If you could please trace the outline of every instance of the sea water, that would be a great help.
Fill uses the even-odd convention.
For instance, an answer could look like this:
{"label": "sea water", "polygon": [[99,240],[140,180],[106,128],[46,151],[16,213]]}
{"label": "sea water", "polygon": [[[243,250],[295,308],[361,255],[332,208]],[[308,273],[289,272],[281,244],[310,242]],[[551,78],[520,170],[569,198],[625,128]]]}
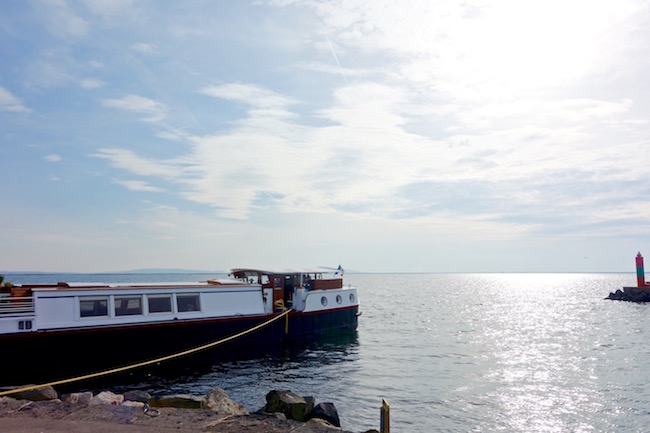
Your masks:
{"label": "sea water", "polygon": [[[119,389],[136,388],[152,392],[201,394],[216,386],[225,389],[233,400],[243,403],[251,412],[263,407],[265,394],[272,389],[289,389],[301,395],[313,395],[318,402],[334,402],[345,430],[359,432],[379,427],[379,409],[383,398],[390,404],[391,427],[394,432],[612,432],[647,431],[650,420],[650,305],[604,300],[611,291],[636,282],[634,273],[618,274],[345,274],[345,283],[358,287],[362,313],[357,333],[344,337],[317,341],[264,358],[222,362],[201,373],[158,376],[118,385]],[[6,279],[16,283],[40,281],[188,281],[206,279],[215,275],[158,274],[154,275],[9,275]]]}

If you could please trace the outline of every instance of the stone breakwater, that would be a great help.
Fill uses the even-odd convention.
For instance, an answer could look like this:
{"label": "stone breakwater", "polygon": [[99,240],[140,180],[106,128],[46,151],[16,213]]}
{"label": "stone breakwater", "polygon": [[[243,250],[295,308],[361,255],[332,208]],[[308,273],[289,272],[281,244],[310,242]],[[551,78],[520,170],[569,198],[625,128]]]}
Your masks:
{"label": "stone breakwater", "polygon": [[[173,431],[178,433],[201,432],[228,433],[233,432],[258,432],[279,433],[298,429],[302,432],[315,433],[347,432],[341,429],[338,414],[333,403],[317,403],[313,397],[302,397],[288,390],[272,390],[266,396],[267,405],[251,414],[242,404],[232,401],[224,390],[216,388],[201,396],[182,394],[154,397],[144,391],[130,391],[120,395],[107,390],[99,393],[84,392],[59,395],[51,386],[0,398],[0,416],[4,432],[47,431],[51,433],[69,433],[77,431],[132,433],[141,433]],[[376,432],[378,430],[368,430],[364,433]]]}
{"label": "stone breakwater", "polygon": [[605,299],[626,301],[635,302],[650,302],[650,286],[645,287],[623,287],[623,291],[619,289],[614,292],[610,292],[609,296]]}

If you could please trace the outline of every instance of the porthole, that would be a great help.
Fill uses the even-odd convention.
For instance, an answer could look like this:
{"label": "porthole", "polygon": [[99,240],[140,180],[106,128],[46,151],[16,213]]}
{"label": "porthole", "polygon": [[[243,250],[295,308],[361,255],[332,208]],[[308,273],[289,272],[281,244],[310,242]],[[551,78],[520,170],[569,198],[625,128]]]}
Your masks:
{"label": "porthole", "polygon": [[339,294],[338,296],[337,294],[336,299],[337,304],[341,304],[342,302],[342,298]]}
{"label": "porthole", "polygon": [[324,296],[322,297],[321,298],[321,303],[323,306],[327,306],[328,302],[327,298]]}
{"label": "porthole", "polygon": [[352,292],[349,296],[350,302],[354,303],[355,301],[355,296]]}

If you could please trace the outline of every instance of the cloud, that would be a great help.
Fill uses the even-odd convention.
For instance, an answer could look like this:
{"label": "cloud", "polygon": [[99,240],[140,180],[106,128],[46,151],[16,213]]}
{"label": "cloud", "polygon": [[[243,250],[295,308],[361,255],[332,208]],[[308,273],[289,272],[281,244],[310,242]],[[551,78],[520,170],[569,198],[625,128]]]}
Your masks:
{"label": "cloud", "polygon": [[153,192],[162,192],[163,189],[149,185],[149,184],[143,181],[137,180],[123,180],[114,180],[113,182],[121,185],[132,191]]}
{"label": "cloud", "polygon": [[109,1],[99,0],[83,0],[83,4],[94,14],[105,16],[114,16],[119,15],[132,8],[133,4],[133,0],[113,0]]}
{"label": "cloud", "polygon": [[380,73],[377,69],[363,68],[348,69],[327,63],[323,62],[298,62],[293,66],[303,69],[307,71],[311,71],[333,75],[338,75],[339,77],[343,73],[343,77],[346,77],[344,81],[352,77],[366,77],[376,75]]}
{"label": "cloud", "polygon": [[[103,149],[93,156],[109,159],[113,165],[139,175],[162,177],[181,186],[179,194],[189,200],[214,207],[222,217],[246,219],[254,208],[261,206],[273,206],[289,211],[330,212],[336,209],[353,209],[352,203],[364,205],[354,211],[369,214],[396,214],[392,206],[382,203],[382,199],[390,196],[397,187],[426,172],[430,164],[427,155],[433,152],[437,144],[403,131],[404,117],[396,113],[405,102],[405,95],[388,87],[376,85],[360,85],[347,87],[337,95],[336,108],[320,110],[315,115],[329,120],[330,126],[308,127],[298,122],[296,113],[289,111],[287,106],[296,103],[293,99],[259,86],[234,84],[203,88],[203,93],[252,106],[247,115],[235,123],[231,131],[212,135],[190,137],[191,152],[174,160],[158,161],[139,156],[125,149]],[[394,170],[403,166],[409,170]],[[272,196],[273,200],[260,200]]]}
{"label": "cloud", "polygon": [[[466,216],[477,224],[516,224],[518,234],[560,220],[567,226],[573,221],[576,206],[590,205],[605,209],[607,200],[596,203],[585,199],[617,189],[613,182],[597,182],[598,173],[608,172],[609,176],[638,177],[618,165],[622,159],[633,163],[635,142],[620,143],[615,147],[602,146],[601,135],[609,128],[622,122],[634,104],[628,99],[615,102],[590,98],[547,101],[522,100],[513,105],[496,103],[476,107],[456,115],[462,131],[447,130],[439,139],[408,131],[414,119],[429,112],[431,103],[405,88],[369,82],[361,82],[337,89],[330,105],[301,116],[290,108],[301,106],[298,100],[258,85],[236,83],[203,87],[200,93],[248,106],[246,115],[234,122],[230,130],[208,135],[174,138],[188,141],[191,151],[173,160],[158,161],[121,149],[104,149],[97,155],[111,160],[112,164],[136,174],[163,178],[178,186],[176,194],[188,200],[212,207],[224,218],[246,219],[259,209],[278,209],[284,212],[339,213],[385,219],[446,218]],[[554,199],[561,199],[551,210],[546,204]],[[319,125],[313,119],[326,121]]]}
{"label": "cloud", "polygon": [[0,111],[12,112],[19,113],[23,113],[31,111],[16,97],[12,93],[6,89],[0,86]]}
{"label": "cloud", "polygon": [[88,31],[88,23],[74,12],[74,10],[70,8],[65,0],[43,0],[40,4],[44,6],[41,10],[41,16],[46,22],[48,30],[54,35],[63,38],[80,38],[86,35]]}
{"label": "cloud", "polygon": [[100,79],[90,78],[86,78],[88,79],[83,79],[80,84],[81,87],[85,89],[95,89],[99,88],[104,87],[106,83],[102,80]]}
{"label": "cloud", "polygon": [[143,43],[137,43],[132,45],[131,44],[131,49],[139,53],[147,55],[151,55],[155,54],[158,50],[157,46],[153,44]]}
{"label": "cloud", "polygon": [[76,67],[74,60],[67,58],[64,54],[56,52],[51,52],[25,67],[24,76],[24,83],[26,87],[33,91],[38,92],[55,88],[65,88],[71,84],[75,84],[79,81],[75,76],[74,70]]}
{"label": "cloud", "polygon": [[[282,79],[316,90],[310,93],[276,79],[270,66],[268,74],[251,82],[229,82],[200,86],[198,93],[218,100],[228,127],[212,131],[172,126],[168,112],[193,109],[186,100],[173,105],[134,94],[102,101],[103,106],[134,114],[157,127],[153,136],[185,146],[186,151],[175,158],[162,159],[137,148],[102,148],[93,155],[132,175],[149,177],[148,181],[120,181],[130,190],[163,192],[149,183],[159,179],[170,184],[165,192],[210,207],[222,218],[245,219],[270,208],[286,213],[338,213],[349,216],[393,220],[461,220],[481,226],[515,227],[518,234],[558,222],[568,227],[580,205],[610,210],[603,214],[614,215],[612,194],[624,181],[634,182],[642,176],[644,164],[634,164],[634,149],[644,142],[642,138],[612,141],[617,132],[629,132],[647,122],[633,96],[571,91],[577,81],[587,90],[595,67],[603,65],[586,41],[602,41],[611,29],[605,17],[610,8],[600,5],[589,11],[583,32],[573,38],[571,22],[581,16],[573,6],[567,10],[568,17],[555,16],[555,8],[529,11],[513,2],[511,16],[506,7],[495,4],[446,2],[412,2],[407,6],[381,1],[371,4],[351,1],[344,4],[272,3],[276,6],[306,8],[320,18],[320,24],[306,40],[316,54],[294,63]],[[146,55],[160,54],[164,43],[133,43],[130,49]],[[550,24],[557,30],[551,36],[539,30]],[[345,74],[347,84],[335,75]],[[545,18],[536,23],[535,13]],[[182,21],[175,28],[188,28]]]}
{"label": "cloud", "polygon": [[103,101],[103,106],[144,115],[141,119],[142,121],[154,123],[159,122],[165,117],[166,108],[164,104],[142,96],[130,94],[122,98],[116,99],[107,99]]}
{"label": "cloud", "polygon": [[171,34],[176,38],[181,39],[186,39],[206,37],[210,35],[210,32],[206,30],[203,30],[194,26],[190,26],[177,24],[172,24],[168,29]]}
{"label": "cloud", "polygon": [[279,94],[273,91],[254,84],[247,84],[234,83],[230,84],[207,86],[201,89],[199,92],[209,96],[237,102],[241,102],[254,107],[270,109],[275,108],[283,108],[297,102],[290,98]]}
{"label": "cloud", "polygon": [[[391,71],[405,84],[421,86],[428,92],[463,103],[481,102],[486,99],[518,96],[522,92],[553,88],[559,85],[578,84],[587,77],[609,73],[617,73],[624,61],[620,47],[629,47],[640,38],[632,33],[639,27],[637,23],[647,6],[641,1],[632,0],[619,3],[576,1],[570,4],[555,0],[528,7],[516,1],[489,2],[477,1],[462,2],[452,1],[427,2],[411,1],[396,4],[388,0],[381,0],[370,3],[362,1],[350,1],[334,4],[310,3],[273,3],[278,6],[308,8],[322,20],[318,29],[337,45],[337,55],[344,60],[346,52],[355,53],[355,65],[364,65],[363,58],[379,69],[383,65],[392,65]],[[350,78],[350,70],[344,73]],[[611,58],[619,61],[609,63]]]}
{"label": "cloud", "polygon": [[102,80],[95,78],[87,78],[83,80],[82,79],[80,86],[85,89],[89,90],[94,89],[98,89],[105,86],[106,82]]}
{"label": "cloud", "polygon": [[92,157],[104,159],[108,160],[112,166],[128,171],[139,176],[153,176],[168,179],[173,179],[179,177],[179,163],[172,161],[160,161],[150,160],[139,157],[129,150],[121,149],[108,148],[106,149],[99,149],[97,153],[90,155]]}
{"label": "cloud", "polygon": [[52,154],[45,156],[45,160],[56,163],[57,162],[61,161],[61,156],[56,154]]}

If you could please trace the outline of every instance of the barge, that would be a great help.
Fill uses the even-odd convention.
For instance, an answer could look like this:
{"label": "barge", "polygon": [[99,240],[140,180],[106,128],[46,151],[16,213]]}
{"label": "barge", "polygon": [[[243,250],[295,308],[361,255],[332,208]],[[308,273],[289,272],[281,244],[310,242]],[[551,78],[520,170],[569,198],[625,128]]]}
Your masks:
{"label": "barge", "polygon": [[343,285],[342,269],[334,270],[319,268],[289,270],[233,269],[227,278],[191,283],[111,284],[65,283],[14,286],[0,297],[0,386],[58,380],[158,358],[208,344],[217,340],[236,335],[266,322],[282,314],[287,316],[217,347],[213,351],[227,352],[231,357],[246,356],[248,351],[298,340],[309,340],[332,333],[351,332],[356,330],[360,313],[357,288]]}

